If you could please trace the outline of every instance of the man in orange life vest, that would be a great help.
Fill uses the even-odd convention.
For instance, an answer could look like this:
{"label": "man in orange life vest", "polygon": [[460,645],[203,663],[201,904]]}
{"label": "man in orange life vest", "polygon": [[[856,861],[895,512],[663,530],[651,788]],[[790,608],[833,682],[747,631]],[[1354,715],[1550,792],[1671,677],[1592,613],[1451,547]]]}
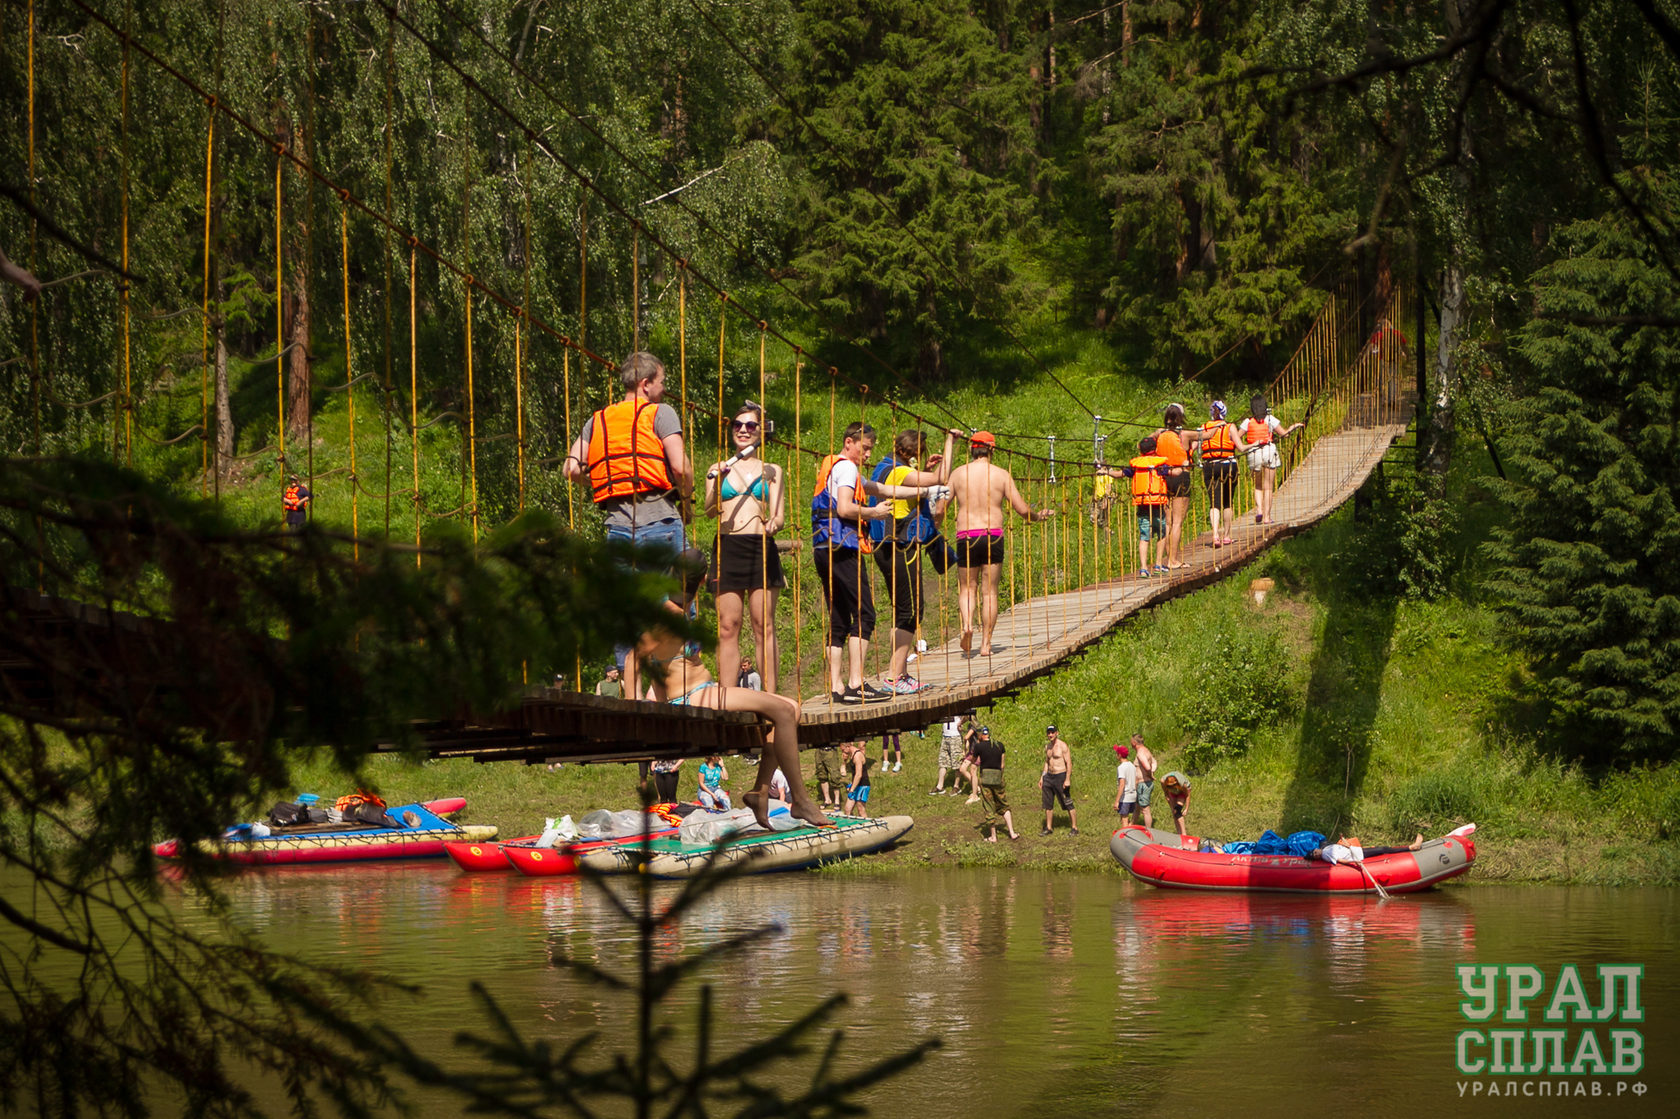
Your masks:
{"label": "man in orange life vest", "polygon": [[283,493],[282,502],[284,514],[285,532],[290,533],[301,532],[308,519],[308,508],[312,500],[311,491],[301,483],[298,475],[292,474],[288,476],[288,483]]}
{"label": "man in orange life vest", "polygon": [[[624,400],[595,412],[585,423],[562,465],[567,480],[590,485],[592,499],[604,514],[608,539],[667,550],[673,558],[687,546],[680,502],[692,498],[693,469],[684,447],[679,414],[663,401],[667,371],[653,353],[636,352],[625,358],[619,369]],[[615,652],[622,663],[626,698],[640,698],[639,671],[626,646]]]}

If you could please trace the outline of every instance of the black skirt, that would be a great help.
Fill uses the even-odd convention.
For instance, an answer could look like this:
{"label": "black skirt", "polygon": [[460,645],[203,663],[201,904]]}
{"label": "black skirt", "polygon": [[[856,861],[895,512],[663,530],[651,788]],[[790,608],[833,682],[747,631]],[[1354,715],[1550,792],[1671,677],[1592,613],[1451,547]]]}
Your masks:
{"label": "black skirt", "polygon": [[730,534],[719,536],[713,552],[713,569],[716,575],[718,593],[740,592],[764,588],[779,589],[787,585],[774,537],[760,534]]}

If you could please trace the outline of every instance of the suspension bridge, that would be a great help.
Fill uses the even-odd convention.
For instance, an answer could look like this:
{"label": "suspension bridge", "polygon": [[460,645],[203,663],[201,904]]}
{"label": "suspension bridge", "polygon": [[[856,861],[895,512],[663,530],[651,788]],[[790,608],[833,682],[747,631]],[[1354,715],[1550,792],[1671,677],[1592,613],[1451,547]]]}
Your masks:
{"label": "suspension bridge", "polygon": [[[542,483],[587,415],[616,398],[604,336],[636,349],[657,329],[666,338],[674,397],[697,468],[727,456],[723,430],[738,396],[768,403],[783,432],[764,441],[764,457],[787,473],[788,579],[777,616],[779,691],[802,697],[801,743],[822,744],[925,725],[1009,695],[1076,656],[1137,611],[1231,575],[1275,542],[1319,522],[1354,494],[1410,422],[1407,354],[1378,324],[1413,322],[1413,301],[1401,284],[1335,286],[1280,374],[1263,388],[1279,418],[1306,426],[1286,444],[1271,521],[1254,524],[1246,475],[1238,485],[1236,542],[1217,548],[1207,532],[1206,489],[1194,487],[1182,568],[1160,577],[1136,570],[1136,512],[1103,485],[1104,420],[1017,340],[1028,358],[1068,397],[1070,415],[1093,422],[1092,458],[1067,460],[1026,448],[1053,433],[1005,437],[997,453],[1031,503],[1059,515],[1012,528],[993,650],[968,656],[955,638],[956,576],[921,573],[927,610],[914,694],[849,707],[830,702],[822,637],[826,608],[810,555],[806,505],[819,458],[839,448],[839,429],[854,418],[874,423],[887,443],[900,428],[982,427],[918,388],[770,270],[759,290],[781,291],[831,341],[847,343],[870,373],[814,362],[809,347],[695,263],[695,246],[586,172],[530,113],[538,97],[617,155],[657,202],[671,197],[670,188],[496,47],[453,48],[383,0],[344,15],[384,21],[385,64],[394,82],[399,39],[449,82],[474,122],[545,159],[497,180],[469,139],[460,142],[465,175],[457,229],[394,203],[390,139],[404,124],[386,96],[383,192],[329,164],[330,145],[272,124],[274,105],[243,104],[179,55],[91,0],[68,0],[59,28],[28,20],[28,208],[40,215],[35,184],[54,182],[50,145],[37,145],[36,67],[83,67],[80,44],[95,35],[107,46],[111,151],[120,154],[121,223],[92,234],[117,248],[111,291],[51,289],[32,309],[24,337],[37,453],[52,441],[41,416],[93,417],[66,425],[109,434],[109,453],[132,464],[138,443],[195,454],[201,494],[217,501],[235,478],[302,476],[317,495],[316,513],[355,536],[422,541],[428,524],[456,520],[473,532],[538,500],[561,506],[572,529],[595,532],[593,514],[578,489]],[[579,663],[551,687],[532,687],[510,711],[439,720],[421,727],[430,754],[492,760],[602,760],[745,751],[762,739],[753,716],[590,695]],[[272,263],[267,275],[246,278],[273,298],[272,346],[247,362],[254,372],[271,367],[272,427],[241,445],[223,430],[231,393],[213,374],[224,361],[228,271],[260,257]],[[174,221],[197,249],[196,301],[132,275],[131,229]],[[552,175],[578,198],[576,269],[532,250],[531,179]],[[130,152],[141,142],[203,169],[203,202],[189,222],[135,183]],[[199,367],[196,400],[168,399],[135,366],[135,354],[175,344],[176,316],[187,316]],[[341,346],[346,445],[320,446],[310,429],[315,350]],[[438,457],[438,432],[458,436],[458,493],[428,482],[422,454]],[[110,376],[78,400],[63,396],[63,369],[96,353]],[[48,604],[29,606],[47,627],[111,627],[111,620]],[[451,385],[422,352],[430,332],[459,346]],[[1157,410],[1107,422],[1122,447],[1156,428]],[[299,250],[289,230],[307,213],[337,251]],[[678,195],[671,202],[703,237],[739,244]],[[255,241],[237,266],[223,229],[239,223]],[[58,311],[54,298],[99,310],[97,329]],[[1188,381],[1167,392],[1203,415],[1202,390]],[[299,289],[333,293],[312,325]],[[703,518],[688,527],[696,545],[709,548],[719,529]],[[883,630],[871,648],[871,674],[882,669],[890,643]],[[114,630],[145,633],[148,649],[165,640],[151,621]],[[53,254],[36,251],[32,228],[30,267],[52,273]],[[148,113],[130,111],[136,86],[148,97]],[[510,81],[530,103],[496,92]]]}

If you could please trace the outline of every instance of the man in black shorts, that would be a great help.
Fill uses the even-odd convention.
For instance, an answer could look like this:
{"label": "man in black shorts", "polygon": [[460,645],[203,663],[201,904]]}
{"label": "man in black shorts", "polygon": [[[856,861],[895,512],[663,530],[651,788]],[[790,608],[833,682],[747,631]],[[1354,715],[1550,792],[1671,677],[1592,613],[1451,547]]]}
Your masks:
{"label": "man in black shorts", "polygon": [[1052,516],[1053,509],[1033,510],[1023,497],[1009,471],[991,462],[997,439],[991,432],[979,431],[970,436],[970,462],[952,472],[949,483],[957,509],[956,535],[962,651],[966,654],[974,650],[974,614],[976,597],[980,597],[981,623],[980,655],[990,656],[998,611],[998,591],[1004,554],[1004,504],[1036,523]]}
{"label": "man in black shorts", "polygon": [[1071,749],[1059,736],[1057,728],[1053,725],[1046,729],[1045,761],[1039,782],[1045,819],[1041,834],[1047,836],[1052,832],[1053,813],[1057,803],[1069,814],[1071,834],[1079,835],[1071,788]]}

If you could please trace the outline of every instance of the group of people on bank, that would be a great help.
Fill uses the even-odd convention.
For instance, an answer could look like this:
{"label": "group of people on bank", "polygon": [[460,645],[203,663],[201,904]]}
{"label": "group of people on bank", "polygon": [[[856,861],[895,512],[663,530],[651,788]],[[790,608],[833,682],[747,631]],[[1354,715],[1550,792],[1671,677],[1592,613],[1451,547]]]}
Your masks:
{"label": "group of people on bank", "polygon": [[[776,769],[790,779],[792,815],[814,823],[827,821],[798,778],[797,702],[778,693],[775,609],[786,578],[775,536],[786,520],[786,471],[761,456],[769,425],[761,405],[745,401],[729,422],[733,453],[704,472],[703,509],[719,523],[710,558],[689,547],[683,513],[697,482],[676,410],[664,402],[667,370],[655,355],[641,351],[626,358],[619,369],[624,397],[587,419],[561,466],[567,479],[586,486],[604,518],[607,538],[677,555],[683,589],[665,604],[676,616],[687,617],[709,570],[719,618],[718,664],[737,663],[743,623],[751,625],[761,668],[761,689],[720,686],[701,661],[698,647],[671,630],[653,631],[615,653],[625,697],[652,695],[671,704],[753,712],[774,728],[752,789],[742,803],[763,817]],[[957,567],[963,653],[989,657],[996,623],[1007,511],[1041,522],[1054,512],[1029,505],[1009,471],[992,461],[997,439],[989,432],[946,431],[942,451],[929,456],[926,434],[910,429],[895,437],[891,452],[866,476],[878,436],[865,422],[847,426],[839,450],[820,461],[810,502],[812,558],[828,608],[826,654],[831,702],[848,704],[912,694],[921,687],[908,668],[924,609],[920,559],[926,553],[939,571]],[[1234,523],[1221,455],[1241,448],[1257,466],[1256,504],[1261,524],[1268,518],[1276,442],[1297,429],[1282,427],[1257,398],[1255,415],[1238,427],[1224,422],[1224,404],[1214,402],[1215,422],[1190,431],[1177,404],[1168,409],[1162,429],[1141,442],[1139,457],[1108,475],[1132,479],[1146,555],[1150,538],[1161,540],[1164,571],[1176,565],[1191,451],[1198,450],[1210,485],[1219,484],[1226,526]],[[869,554],[883,575],[893,610],[892,655],[883,682],[865,680],[864,663],[877,619],[864,557]],[[969,462],[952,467],[957,438],[968,440]],[[954,505],[954,539],[945,542],[939,525]]]}

